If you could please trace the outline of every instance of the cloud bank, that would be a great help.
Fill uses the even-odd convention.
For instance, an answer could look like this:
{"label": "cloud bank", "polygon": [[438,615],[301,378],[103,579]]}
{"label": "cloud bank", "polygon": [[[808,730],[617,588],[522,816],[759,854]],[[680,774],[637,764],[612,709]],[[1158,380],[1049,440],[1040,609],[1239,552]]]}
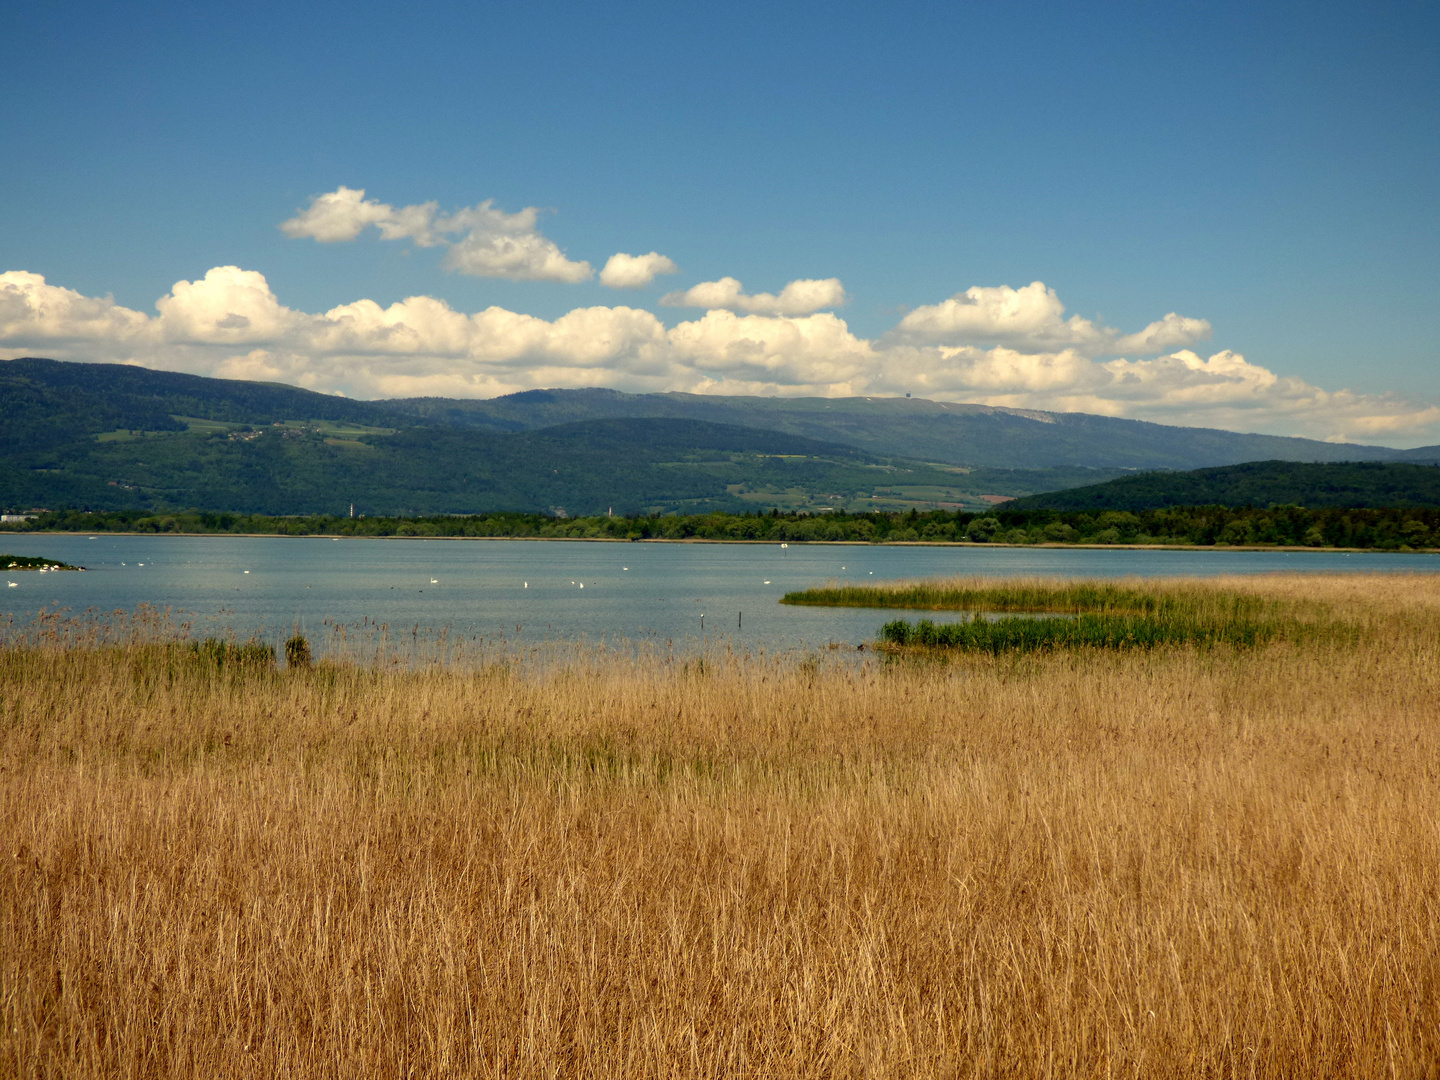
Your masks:
{"label": "cloud bank", "polygon": [[[23,270],[0,274],[0,356],[45,355],[63,359],[124,362],[222,377],[271,380],[360,397],[432,395],[484,397],[538,387],[606,386],[625,390],[831,396],[902,394],[1020,408],[1080,411],[1166,422],[1347,440],[1440,441],[1440,408],[1392,396],[1326,390],[1269,370],[1228,349],[1203,357],[1188,346],[1210,335],[1205,322],[1171,314],[1128,336],[1065,314],[1053,291],[1038,282],[1020,289],[982,287],[910,314],[878,341],[857,337],[834,312],[814,310],[820,299],[844,296],[838,282],[794,282],[777,296],[752,296],[753,313],[706,301],[704,315],[668,328],[650,311],[628,306],[585,306],[550,321],[494,306],[468,315],[426,295],[383,306],[365,298],[315,314],[283,306],[261,273],[225,265],[194,281],[179,281],[147,314],[65,288]],[[313,233],[344,237],[372,226],[419,229],[424,216],[369,209],[362,196],[333,215],[327,208],[305,224]],[[617,263],[616,280],[638,281],[653,261],[638,270]],[[742,291],[723,282],[719,296],[739,308]]]}
{"label": "cloud bank", "polygon": [[948,346],[979,345],[1002,345],[1026,351],[1074,350],[1087,356],[1114,355],[1131,352],[1143,355],[1191,347],[1210,338],[1213,330],[1209,322],[1172,313],[1129,336],[1077,316],[1064,318],[1064,307],[1054,290],[1037,281],[1019,289],[1008,287],[973,287],[941,303],[919,307],[909,312],[887,338],[894,342]]}

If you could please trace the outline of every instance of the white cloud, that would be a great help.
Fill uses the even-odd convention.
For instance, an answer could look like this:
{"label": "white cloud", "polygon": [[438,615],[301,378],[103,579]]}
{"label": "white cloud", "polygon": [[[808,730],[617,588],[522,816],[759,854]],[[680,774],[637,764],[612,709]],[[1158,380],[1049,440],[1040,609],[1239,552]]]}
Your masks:
{"label": "white cloud", "polygon": [[0,273],[0,341],[17,339],[40,342],[61,342],[128,341],[141,338],[150,333],[150,320],[143,313],[116,305],[111,298],[91,298],[66,288],[48,285],[43,276],[22,271]]}
{"label": "white cloud", "polygon": [[916,345],[1003,345],[1029,351],[1076,349],[1088,355],[1115,355],[1125,352],[1152,354],[1168,349],[1188,347],[1210,338],[1212,328],[1208,322],[1171,313],[1138,333],[1126,336],[1076,315],[1064,319],[1064,308],[1055,291],[1038,280],[1017,290],[1008,286],[973,287],[936,305],[921,306],[909,312],[889,336],[895,342]]}
{"label": "white cloud", "polygon": [[[668,329],[652,312],[627,306],[579,308],[551,321],[494,306],[469,315],[426,295],[383,306],[365,298],[313,315],[284,306],[258,271],[216,266],[197,281],[178,281],[150,315],[48,283],[40,275],[18,271],[0,274],[0,356],[43,355],[64,359],[125,362],[224,377],[271,380],[359,397],[434,395],[481,397],[546,386],[606,386],[629,390],[832,396],[913,393],[917,396],[1027,409],[1089,412],[1182,424],[1363,441],[1440,442],[1440,407],[1394,396],[1328,390],[1270,370],[1226,349],[1204,357],[1185,347],[1146,359],[1097,359],[1086,345],[1036,350],[1026,338],[1058,323],[1032,319],[1019,344],[929,345],[860,338],[833,312],[786,315],[741,314],[718,308]],[[1139,332],[1149,346],[1197,332],[1172,315]]]}
{"label": "white cloud", "polygon": [[262,274],[232,266],[214,267],[199,281],[180,281],[156,305],[160,315],[157,325],[163,340],[177,343],[210,344],[249,344],[281,340],[304,323],[306,317],[280,305]]}
{"label": "white cloud", "polygon": [[814,394],[837,396],[863,393],[877,376],[882,360],[869,342],[853,336],[845,322],[829,312],[797,317],[740,316],[725,310],[711,310],[698,320],[680,323],[668,333],[668,343],[676,360],[705,379],[707,387],[731,386],[718,392]]}
{"label": "white cloud", "polygon": [[[365,189],[352,189],[341,185],[336,191],[316,196],[305,210],[280,225],[281,230],[293,238],[312,238],[323,243],[354,241],[369,226],[378,226],[387,240],[415,235],[423,221],[433,218],[437,208],[435,202],[404,208],[399,215],[391,205],[365,199]],[[416,240],[425,247],[434,242],[427,236]]]}
{"label": "white cloud", "polygon": [[669,293],[660,299],[660,304],[667,306],[727,310],[760,315],[803,316],[828,308],[843,306],[848,298],[839,279],[800,279],[788,283],[778,295],[764,293],[745,296],[740,280],[727,276],[716,281],[700,283],[687,290]]}
{"label": "white cloud", "polygon": [[532,206],[512,214],[496,209],[492,199],[448,215],[439,215],[437,202],[398,207],[365,198],[365,190],[340,187],[334,192],[316,196],[306,209],[279,226],[291,238],[312,238],[324,243],[354,241],[367,227],[376,226],[385,240],[409,239],[422,247],[446,245],[445,267],[458,272],[482,277],[574,283],[590,280],[594,272],[589,262],[570,260],[556,244],[537,231],[539,210]]}
{"label": "white cloud", "polygon": [[602,285],[618,289],[637,289],[649,286],[657,275],[678,273],[679,268],[670,258],[653,251],[645,255],[633,256],[626,253],[617,253],[611,256],[600,273],[599,280]]}
{"label": "white cloud", "polygon": [[1141,331],[1117,338],[1109,351],[1114,354],[1133,353],[1140,355],[1153,355],[1171,349],[1183,349],[1211,339],[1212,327],[1208,321],[1181,316],[1172,311],[1162,319],[1151,323]]}

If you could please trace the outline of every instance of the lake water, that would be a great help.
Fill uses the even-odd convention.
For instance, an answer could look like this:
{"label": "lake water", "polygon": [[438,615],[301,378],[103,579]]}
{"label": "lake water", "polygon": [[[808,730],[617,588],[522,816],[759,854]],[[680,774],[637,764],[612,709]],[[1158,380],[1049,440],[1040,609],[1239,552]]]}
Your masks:
{"label": "lake water", "polygon": [[199,633],[259,634],[274,641],[299,623],[315,641],[323,639],[326,622],[358,625],[364,620],[387,624],[393,634],[434,633],[448,626],[452,635],[511,640],[649,640],[685,646],[722,638],[744,648],[789,649],[868,641],[892,614],[872,610],[790,607],[777,603],[782,593],[832,580],[869,581],[957,574],[1092,577],[1197,575],[1279,572],[1440,572],[1440,555],[1331,552],[871,546],[849,545],[708,544],[364,539],[0,534],[0,552],[47,557],[89,568],[86,573],[0,572],[3,581],[18,583],[0,593],[0,621],[23,626],[41,609],[132,611],[143,604],[182,612]]}

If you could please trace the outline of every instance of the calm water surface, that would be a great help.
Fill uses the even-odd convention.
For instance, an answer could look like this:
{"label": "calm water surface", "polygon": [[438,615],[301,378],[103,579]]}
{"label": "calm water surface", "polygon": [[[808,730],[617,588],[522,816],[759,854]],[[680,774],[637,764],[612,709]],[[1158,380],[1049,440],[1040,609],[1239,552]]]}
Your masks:
{"label": "calm water surface", "polygon": [[0,621],[22,625],[42,609],[132,611],[143,603],[180,612],[200,631],[278,637],[299,622],[314,639],[322,638],[326,619],[339,624],[386,623],[394,634],[449,629],[452,634],[525,641],[646,639],[683,644],[725,637],[744,648],[802,648],[870,640],[890,614],[864,609],[796,608],[777,604],[784,592],[833,580],[870,581],[952,574],[1008,575],[1033,574],[1079,577],[1157,576],[1276,572],[1440,572],[1440,555],[1288,551],[1179,551],[1106,549],[777,545],[221,537],[68,535],[0,535],[0,552],[48,557],[89,568],[86,573],[0,572],[7,585],[0,595]]}

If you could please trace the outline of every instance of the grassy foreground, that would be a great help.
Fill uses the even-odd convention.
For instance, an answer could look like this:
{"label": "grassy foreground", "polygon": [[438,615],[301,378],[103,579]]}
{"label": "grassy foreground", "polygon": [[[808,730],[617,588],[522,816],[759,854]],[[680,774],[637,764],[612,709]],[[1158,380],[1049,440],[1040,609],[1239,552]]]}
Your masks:
{"label": "grassy foreground", "polygon": [[714,655],[702,663],[584,653],[415,669],[323,665],[286,672],[220,665],[168,645],[0,647],[0,1075],[15,1076],[766,1076],[1440,1076],[1440,578],[1399,576],[1220,580],[1200,587],[1283,606],[1317,605],[1356,628],[1351,641],[1320,637],[1243,649],[1086,650],[859,665]]}

